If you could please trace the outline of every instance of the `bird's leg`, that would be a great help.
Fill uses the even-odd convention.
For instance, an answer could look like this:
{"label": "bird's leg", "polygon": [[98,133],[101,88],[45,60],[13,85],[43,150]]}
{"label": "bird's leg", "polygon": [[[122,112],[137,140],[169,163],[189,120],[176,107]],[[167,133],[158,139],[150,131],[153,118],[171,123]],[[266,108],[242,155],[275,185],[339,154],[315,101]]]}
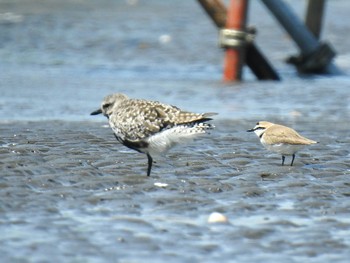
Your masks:
{"label": "bird's leg", "polygon": [[148,161],[148,162],[147,176],[150,176],[152,166],[153,160],[151,156],[147,153]]}
{"label": "bird's leg", "polygon": [[292,157],[291,166],[293,166],[293,163],[295,158],[295,154],[293,154]]}
{"label": "bird's leg", "polygon": [[284,154],[283,156],[282,154],[282,166],[284,166],[285,158]]}

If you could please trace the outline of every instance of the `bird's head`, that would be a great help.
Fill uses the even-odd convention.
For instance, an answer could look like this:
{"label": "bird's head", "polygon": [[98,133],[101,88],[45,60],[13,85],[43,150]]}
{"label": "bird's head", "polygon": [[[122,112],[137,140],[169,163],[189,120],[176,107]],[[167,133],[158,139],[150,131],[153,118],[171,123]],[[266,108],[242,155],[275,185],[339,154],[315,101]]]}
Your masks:
{"label": "bird's head", "polygon": [[113,113],[113,109],[117,107],[120,103],[129,98],[125,95],[120,93],[114,93],[116,94],[112,94],[105,97],[101,104],[101,107],[95,111],[90,114],[90,115],[94,115],[101,114],[101,113],[108,118]]}
{"label": "bird's head", "polygon": [[267,129],[273,125],[274,125],[273,123],[265,121],[259,121],[261,122],[257,122],[255,127],[251,129],[247,130],[247,132],[253,132],[259,137],[261,137],[266,130]]}

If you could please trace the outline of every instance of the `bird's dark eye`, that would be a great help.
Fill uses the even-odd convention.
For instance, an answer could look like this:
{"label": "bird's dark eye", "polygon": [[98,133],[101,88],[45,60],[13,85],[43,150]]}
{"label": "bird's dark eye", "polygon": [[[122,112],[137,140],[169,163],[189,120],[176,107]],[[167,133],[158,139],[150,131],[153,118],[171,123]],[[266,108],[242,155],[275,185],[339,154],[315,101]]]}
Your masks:
{"label": "bird's dark eye", "polygon": [[112,104],[111,103],[107,103],[101,106],[103,107],[101,108],[105,109],[109,108]]}

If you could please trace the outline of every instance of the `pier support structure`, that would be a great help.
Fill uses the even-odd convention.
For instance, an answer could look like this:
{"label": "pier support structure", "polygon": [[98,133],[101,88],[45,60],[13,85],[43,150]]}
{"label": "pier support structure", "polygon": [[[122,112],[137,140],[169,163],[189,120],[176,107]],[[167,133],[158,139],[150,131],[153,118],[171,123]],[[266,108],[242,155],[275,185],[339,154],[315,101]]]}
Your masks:
{"label": "pier support structure", "polygon": [[305,24],[310,31],[315,37],[315,38],[320,39],[321,32],[322,26],[323,16],[325,4],[325,0],[309,0],[306,13],[305,20]]}
{"label": "pier support structure", "polygon": [[[224,80],[228,81],[241,80],[242,76],[242,66],[246,63],[259,80],[280,80],[279,76],[267,60],[253,42],[255,30],[247,29],[246,24],[248,8],[248,0],[231,0],[228,13],[224,4],[219,0],[197,0],[220,30],[220,44],[225,50],[225,57]],[[299,72],[313,74],[338,74],[342,72],[332,63],[335,53],[330,43],[319,42],[324,8],[326,0],[309,0],[305,20],[305,24],[294,14],[284,0],[261,0],[276,18],[288,33],[298,46],[300,50],[300,54],[290,57],[287,62],[295,65]]]}
{"label": "pier support structure", "polygon": [[[221,47],[226,48],[228,46],[234,47],[239,41],[239,45],[243,45],[245,49],[245,54],[244,59],[240,62],[242,67],[245,62],[259,80],[280,80],[280,78],[269,62],[258,48],[253,41],[254,30],[245,28],[245,31],[241,30],[226,30],[227,18],[228,11],[224,4],[219,0],[198,0],[199,3],[213,21],[220,31],[220,43]],[[224,80],[228,81],[236,79],[233,76],[239,76],[239,80],[242,76],[241,67],[238,75],[235,71],[235,67],[231,67],[231,73],[226,73],[230,75],[230,78],[224,74]],[[247,20],[247,8],[248,4],[246,3],[246,7],[244,20]]]}
{"label": "pier support structure", "polygon": [[299,71],[305,73],[316,73],[335,74],[339,74],[339,70],[333,65],[331,61],[334,57],[335,53],[329,43],[320,43],[317,39],[308,29],[304,24],[291,10],[283,0],[261,0],[267,7],[292,38],[300,49],[301,53],[299,56],[290,58],[289,62],[296,65]]}
{"label": "pier support structure", "polygon": [[223,77],[224,81],[232,81],[241,80],[242,74],[242,69],[244,64],[245,56],[246,28],[247,12],[248,4],[248,0],[230,0],[227,16],[226,23],[226,29],[221,29],[220,34],[221,45],[226,48],[225,49],[224,76]]}

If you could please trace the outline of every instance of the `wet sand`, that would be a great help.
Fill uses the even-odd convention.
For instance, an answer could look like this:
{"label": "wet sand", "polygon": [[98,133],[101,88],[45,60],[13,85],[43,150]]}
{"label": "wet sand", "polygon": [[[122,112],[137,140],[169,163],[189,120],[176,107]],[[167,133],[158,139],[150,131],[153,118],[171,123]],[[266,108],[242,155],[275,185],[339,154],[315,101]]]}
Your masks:
{"label": "wet sand", "polygon": [[[218,31],[195,1],[164,1],[160,0],[130,1],[89,0],[83,1],[61,0],[0,0],[0,234],[0,262],[7,262],[214,262],[313,262],[317,263],[348,262],[350,257],[350,163],[349,130],[350,108],[350,50],[346,35],[349,30],[348,0],[329,1],[321,38],[332,43],[338,53],[335,62],[345,74],[340,76],[299,76],[293,67],[284,63],[286,57],[299,53],[295,45],[259,1],[250,1],[249,24],[257,27],[256,43],[281,76],[282,82],[256,81],[249,69],[244,68],[244,82],[222,83],[223,52],[217,45]],[[99,105],[103,97],[114,92],[123,92],[134,98],[157,100],[194,112],[218,112],[214,122],[217,127],[211,134],[183,147],[174,148],[164,157],[156,158],[151,177],[146,177],[147,157],[118,145],[104,117],[89,116]],[[303,135],[320,142],[303,150],[297,155],[294,166],[281,166],[281,157],[263,149],[255,135],[245,131],[262,119],[293,127]],[[224,214],[230,221],[226,224],[208,224],[208,216],[215,211]],[[306,1],[288,1],[302,18]]]}
{"label": "wet sand", "polygon": [[[255,135],[244,131],[254,124],[250,121],[219,120],[215,122],[217,127],[212,133],[187,146],[174,148],[165,157],[157,158],[151,177],[146,177],[146,156],[129,150],[116,142],[109,128],[103,123],[49,121],[45,122],[17,122],[1,124],[0,165],[1,232],[0,249],[4,262],[36,262],[49,260],[76,262],[104,262],[118,259],[118,262],[211,262],[216,259],[256,262],[263,260],[270,262],[346,262],[349,251],[350,212],[349,208],[350,138],[340,139],[347,134],[347,129],[341,127],[329,136],[330,126],[322,126],[324,133],[313,130],[314,124],[300,123],[296,125],[301,133],[321,143],[304,149],[296,157],[295,165],[282,167],[280,157],[263,149]],[[214,210],[228,216],[229,224],[207,224],[208,217]]]}

